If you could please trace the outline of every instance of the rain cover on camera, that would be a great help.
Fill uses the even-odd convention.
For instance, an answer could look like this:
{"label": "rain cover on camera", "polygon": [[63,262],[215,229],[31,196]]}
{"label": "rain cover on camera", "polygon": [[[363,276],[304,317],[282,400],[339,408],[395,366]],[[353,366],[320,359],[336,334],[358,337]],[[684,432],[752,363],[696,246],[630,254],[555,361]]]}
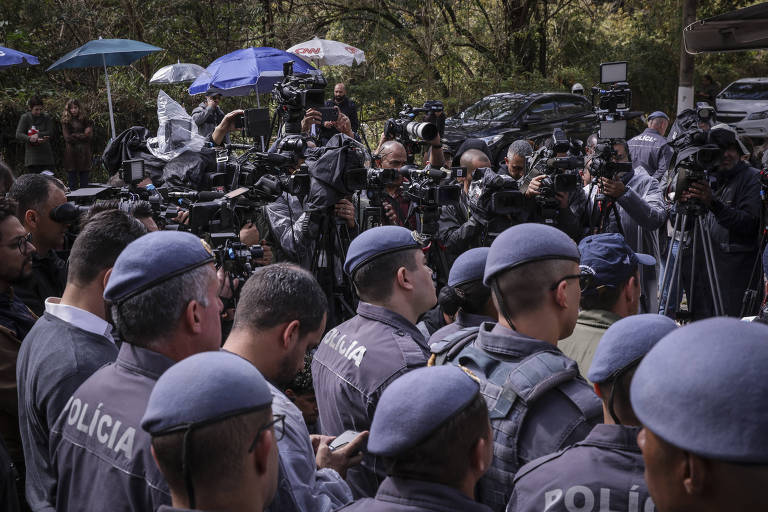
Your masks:
{"label": "rain cover on camera", "polygon": [[366,167],[366,161],[370,158],[364,146],[354,139],[343,134],[335,134],[326,145],[309,155],[306,162],[309,168],[311,178],[310,191],[305,205],[307,211],[316,211],[331,207],[341,199],[356,192],[345,185],[344,176],[347,171],[356,170]]}
{"label": "rain cover on camera", "polygon": [[206,138],[198,134],[198,127],[191,117],[182,106],[161,90],[158,95],[157,106],[158,119],[159,123],[157,137],[147,139],[147,145],[151,153],[162,160],[169,161],[186,151],[200,151],[206,142]]}

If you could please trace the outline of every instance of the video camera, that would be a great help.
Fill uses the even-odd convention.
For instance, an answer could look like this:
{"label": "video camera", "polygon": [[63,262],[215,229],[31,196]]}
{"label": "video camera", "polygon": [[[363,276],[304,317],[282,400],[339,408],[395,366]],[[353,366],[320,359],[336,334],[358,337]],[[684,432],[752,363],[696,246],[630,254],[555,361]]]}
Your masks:
{"label": "video camera", "polygon": [[283,71],[284,79],[273,87],[272,95],[278,105],[278,113],[282,120],[285,134],[301,134],[301,120],[307,108],[319,108],[323,106],[324,102],[325,89],[327,82],[321,74],[293,74],[293,60],[283,64]]}
{"label": "video camera", "polygon": [[576,191],[579,186],[579,176],[578,171],[584,167],[584,156],[569,154],[570,153],[578,153],[578,149],[574,147],[561,128],[554,128],[550,144],[544,144],[535,152],[527,158],[526,166],[529,170],[526,174],[521,191],[525,191],[532,178],[543,174],[547,176],[540,182],[540,193],[536,196],[538,201],[549,199],[554,199],[557,193],[570,193]]}
{"label": "video camera", "polygon": [[592,87],[591,101],[595,112],[599,116],[600,125],[598,133],[600,139],[626,139],[627,133],[627,121],[640,116],[642,112],[630,112],[632,96],[631,89],[627,81],[628,62],[624,61],[600,63],[601,78],[599,86]]}
{"label": "video camera", "polygon": [[590,175],[594,178],[620,179],[623,174],[633,171],[631,162],[617,162],[613,161],[617,154],[614,148],[614,144],[621,143],[618,141],[601,139],[595,146],[590,166]]}
{"label": "video camera", "polygon": [[434,100],[426,101],[422,108],[413,107],[408,104],[404,104],[397,118],[391,118],[386,121],[384,129],[384,136],[394,139],[403,144],[406,149],[409,164],[413,164],[413,155],[417,152],[419,144],[432,140],[439,134],[438,126],[430,122],[418,122],[414,120],[417,114],[424,113],[431,114],[435,114],[442,111],[443,106],[441,102]]}

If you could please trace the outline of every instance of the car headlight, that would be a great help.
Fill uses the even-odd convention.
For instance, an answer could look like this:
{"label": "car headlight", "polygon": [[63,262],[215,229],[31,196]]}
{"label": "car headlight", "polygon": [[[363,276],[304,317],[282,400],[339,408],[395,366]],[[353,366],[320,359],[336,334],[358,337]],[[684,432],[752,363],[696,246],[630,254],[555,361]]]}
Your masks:
{"label": "car headlight", "polygon": [[752,113],[747,116],[747,120],[757,120],[768,119],[768,110],[764,110],[766,111],[754,112]]}
{"label": "car headlight", "polygon": [[481,141],[482,140],[489,146],[493,145],[494,144],[500,140],[503,136],[503,134],[498,134],[493,136],[485,137],[481,137]]}

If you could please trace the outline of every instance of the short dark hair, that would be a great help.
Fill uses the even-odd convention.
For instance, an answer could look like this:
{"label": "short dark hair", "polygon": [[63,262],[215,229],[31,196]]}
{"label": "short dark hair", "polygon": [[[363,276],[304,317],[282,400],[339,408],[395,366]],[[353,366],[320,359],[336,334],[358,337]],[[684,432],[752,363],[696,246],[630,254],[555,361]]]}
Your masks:
{"label": "short dark hair", "polygon": [[438,302],[442,311],[452,316],[456,314],[459,309],[471,314],[480,314],[485,311],[486,304],[490,298],[491,290],[479,280],[460,284],[454,287],[447,285],[442,288],[438,297]]}
{"label": "short dark hair", "polygon": [[603,401],[609,406],[609,411],[616,416],[615,420],[620,420],[621,423],[627,425],[639,425],[640,421],[636,417],[630,401],[630,387],[631,381],[639,364],[639,360],[622,371],[618,376],[614,377],[607,381],[598,383],[598,385],[603,395]]}
{"label": "short dark hair", "polygon": [[43,106],[43,101],[39,96],[35,95],[32,95],[27,101],[27,105],[30,110],[34,107],[37,106]]}
{"label": "short dark hair", "polygon": [[7,218],[16,216],[17,207],[16,202],[11,199],[0,197],[0,223],[4,222]]}
{"label": "short dark hair", "polygon": [[246,282],[240,293],[240,298],[235,315],[233,328],[266,329],[295,320],[299,320],[299,335],[303,336],[320,328],[328,307],[327,298],[314,276],[309,272],[295,265],[286,263],[278,263],[258,268]]}
{"label": "short dark hair", "polygon": [[49,176],[41,174],[33,174],[25,174],[16,179],[8,192],[8,197],[17,201],[17,216],[23,222],[26,211],[31,210],[40,211],[49,198],[53,187],[58,187],[57,180]]}
{"label": "short dark hair", "polygon": [[96,278],[101,271],[111,268],[122,251],[129,243],[146,233],[146,229],[138,220],[119,210],[108,210],[91,217],[83,226],[72,247],[68,262],[68,276],[67,281],[79,285],[86,285]]}
{"label": "short dark hair", "polygon": [[4,196],[8,192],[15,181],[15,175],[12,170],[4,161],[0,159],[0,197]]}
{"label": "short dark hair", "polygon": [[534,311],[543,305],[548,295],[551,291],[550,287],[559,279],[568,273],[575,262],[569,260],[555,259],[527,263],[502,273],[496,277],[499,290],[502,294],[506,311],[512,315]]}
{"label": "short dark hair", "polygon": [[415,271],[418,265],[416,255],[421,251],[417,249],[409,249],[395,252],[378,257],[358,268],[353,275],[353,280],[359,297],[366,302],[379,302],[388,299],[392,294],[395,277],[399,268],[403,267],[410,271]]}
{"label": "short dark hair", "polygon": [[479,439],[487,434],[489,443],[493,438],[488,429],[489,422],[487,404],[479,392],[469,405],[446,422],[415,447],[398,456],[384,458],[387,473],[396,477],[426,481],[457,487],[466,475],[471,452]]}
{"label": "short dark hair", "polygon": [[[101,212],[111,210],[121,210],[126,212],[136,218],[146,218],[152,216],[152,207],[150,202],[145,200],[138,200],[127,203],[123,203],[118,199],[102,199],[94,202],[90,207],[86,215],[87,218],[90,218]],[[123,206],[128,204],[128,207]]]}
{"label": "short dark hair", "polygon": [[580,301],[580,308],[583,310],[604,310],[609,311],[613,309],[620,297],[622,292],[627,285],[631,277],[635,275],[634,271],[632,275],[627,278],[616,286],[603,286],[596,288],[587,289],[582,293]]}
{"label": "short dark hair", "polygon": [[[188,448],[190,473],[194,488],[225,490],[233,490],[237,480],[236,476],[244,470],[244,463],[249,448],[254,439],[259,428],[272,420],[272,407],[232,417],[194,429],[188,435]],[[185,430],[171,433],[152,437],[152,445],[158,465],[166,479],[171,490],[186,497],[186,486],[182,464]]]}

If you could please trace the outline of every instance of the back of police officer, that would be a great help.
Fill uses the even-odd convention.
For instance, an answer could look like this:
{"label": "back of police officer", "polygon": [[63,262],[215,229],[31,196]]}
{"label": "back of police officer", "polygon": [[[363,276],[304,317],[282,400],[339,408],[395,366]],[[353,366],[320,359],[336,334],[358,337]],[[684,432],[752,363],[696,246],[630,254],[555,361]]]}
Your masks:
{"label": "back of police officer", "polygon": [[494,432],[494,460],[491,468],[478,484],[478,500],[496,510],[503,510],[510,498],[514,475],[521,466],[534,459],[561,449],[585,438],[593,426],[600,421],[602,409],[598,398],[579,375],[577,365],[558,350],[557,341],[571,334],[576,323],[580,294],[579,252],[575,243],[563,231],[541,224],[520,224],[505,231],[492,243],[485,268],[484,283],[492,289],[499,322],[482,324],[472,344],[457,352],[448,348],[456,339],[432,346],[436,363],[441,364],[448,360],[466,367],[481,379]]}
{"label": "back of police officer", "polygon": [[661,511],[739,512],[768,510],[768,444],[765,439],[768,428],[768,382],[765,378],[765,369],[768,365],[768,326],[720,317],[692,323],[670,333],[651,349],[637,368],[630,389],[631,405],[643,427],[638,439],[645,464],[645,479],[656,506]]}
{"label": "back of police officer", "polygon": [[649,115],[647,119],[648,127],[639,135],[631,139],[627,143],[633,164],[642,166],[657,181],[662,182],[670,166],[674,151],[665,137],[666,131],[669,125],[669,118],[664,112],[656,111]]}
{"label": "back of police officer", "polygon": [[598,347],[589,376],[603,403],[604,424],[596,425],[587,438],[559,452],[542,457],[522,467],[515,477],[514,491],[507,507],[508,512],[558,511],[567,512],[582,507],[586,510],[637,511],[654,509],[643,476],[644,465],[637,441],[640,425],[629,402],[629,386],[635,370],[643,356],[663,337],[676,328],[675,322],[666,317],[655,314],[644,314],[619,320],[607,329]]}
{"label": "back of police officer", "polygon": [[118,511],[155,510],[160,504],[170,504],[170,495],[165,480],[152,459],[149,435],[139,427],[150,393],[159,376],[177,361],[199,352],[219,349],[221,342],[220,316],[222,305],[218,295],[218,283],[211,253],[197,236],[182,232],[160,231],[142,236],[127,246],[117,259],[104,294],[104,299],[110,303],[112,318],[123,342],[115,362],[96,371],[74,392],[50,432],[51,464],[56,473],[55,506],[57,511],[80,510],[109,510]]}
{"label": "back of police officer", "polygon": [[490,512],[489,508],[475,501],[475,487],[479,478],[488,468],[493,455],[491,432],[486,405],[477,382],[462,370],[452,365],[418,369],[396,379],[383,393],[373,420],[367,450],[380,456],[387,467],[388,477],[381,485],[375,497],[363,499],[343,509],[348,512],[360,511],[373,512],[446,512],[453,511]]}
{"label": "back of police officer", "polygon": [[[415,325],[419,316],[430,309],[436,302],[431,270],[426,266],[426,256],[411,232],[399,226],[385,226],[368,230],[353,240],[348,251],[344,269],[351,277],[360,298],[356,316],[332,329],[325,335],[314,357],[312,371],[318,404],[320,433],[327,435],[338,435],[348,430],[363,431],[370,427],[376,405],[381,394],[393,379],[406,372],[426,364],[429,352],[425,339]],[[385,475],[381,462],[371,455],[365,455],[361,467],[348,469],[347,480],[355,497],[372,496]]]}

